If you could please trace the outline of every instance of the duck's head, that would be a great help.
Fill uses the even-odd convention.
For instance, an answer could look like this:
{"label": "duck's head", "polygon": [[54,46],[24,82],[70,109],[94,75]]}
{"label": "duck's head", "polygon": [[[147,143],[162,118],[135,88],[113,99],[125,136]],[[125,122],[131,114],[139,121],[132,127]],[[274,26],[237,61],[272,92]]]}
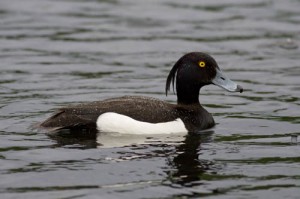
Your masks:
{"label": "duck's head", "polygon": [[166,94],[170,89],[171,81],[174,88],[174,84],[176,81],[176,88],[178,100],[178,103],[188,104],[195,103],[200,103],[198,98],[201,87],[206,85],[213,84],[218,86],[228,91],[233,92],[243,92],[243,88],[239,85],[232,81],[222,72],[217,63],[211,56],[205,53],[199,52],[191,52],[181,57],[175,64],[169,74],[166,83]]}

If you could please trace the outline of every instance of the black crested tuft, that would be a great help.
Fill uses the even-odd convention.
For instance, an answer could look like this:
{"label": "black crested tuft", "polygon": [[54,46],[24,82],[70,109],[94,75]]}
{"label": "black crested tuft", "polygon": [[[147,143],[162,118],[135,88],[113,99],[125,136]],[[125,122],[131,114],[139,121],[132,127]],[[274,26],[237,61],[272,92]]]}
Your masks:
{"label": "black crested tuft", "polygon": [[176,79],[176,74],[178,69],[180,65],[179,62],[182,60],[178,60],[173,67],[170,72],[167,78],[165,90],[166,96],[167,96],[169,89],[170,91],[171,81],[172,83],[173,91],[175,94],[174,86]]}

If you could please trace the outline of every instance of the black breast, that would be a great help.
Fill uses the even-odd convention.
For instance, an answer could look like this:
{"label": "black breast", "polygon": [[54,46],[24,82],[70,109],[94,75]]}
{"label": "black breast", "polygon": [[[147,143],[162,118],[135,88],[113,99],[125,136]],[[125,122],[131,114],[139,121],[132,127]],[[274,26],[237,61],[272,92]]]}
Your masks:
{"label": "black breast", "polygon": [[180,118],[181,118],[189,132],[195,132],[213,127],[215,124],[214,120],[211,114],[204,109],[200,104],[195,104],[193,105],[178,105],[177,104],[176,109]]}

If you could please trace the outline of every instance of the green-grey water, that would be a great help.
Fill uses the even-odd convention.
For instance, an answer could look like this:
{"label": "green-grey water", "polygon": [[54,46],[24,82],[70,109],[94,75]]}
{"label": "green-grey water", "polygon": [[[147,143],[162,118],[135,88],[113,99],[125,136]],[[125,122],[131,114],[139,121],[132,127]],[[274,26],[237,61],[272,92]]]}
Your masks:
{"label": "green-grey water", "polygon": [[[193,1],[163,0],[159,1],[107,0],[61,0],[0,0],[0,194],[0,198],[187,198],[300,198],[300,147],[299,143],[300,127],[300,55],[300,0],[279,1],[273,0],[240,1],[236,0]],[[245,88],[245,93],[228,93],[213,85],[203,88],[200,100],[213,115],[217,123],[215,128],[197,135],[139,136],[104,134],[96,138],[79,138],[64,134],[51,136],[30,128],[32,124],[45,120],[54,109],[70,104],[104,99],[128,94],[149,96],[176,103],[176,95],[164,96],[165,77],[176,60],[185,53],[192,51],[202,51],[210,53],[227,75]]]}

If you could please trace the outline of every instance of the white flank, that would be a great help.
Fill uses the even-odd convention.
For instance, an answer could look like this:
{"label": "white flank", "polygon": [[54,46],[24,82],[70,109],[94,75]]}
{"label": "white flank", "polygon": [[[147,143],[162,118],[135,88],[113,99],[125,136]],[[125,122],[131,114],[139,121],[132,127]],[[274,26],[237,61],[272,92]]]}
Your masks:
{"label": "white flank", "polygon": [[163,134],[182,133],[186,133],[188,132],[184,124],[180,118],[179,120],[179,118],[174,121],[167,122],[163,123],[151,123],[138,121],[127,116],[111,112],[107,112],[99,116],[96,123],[97,125],[97,129],[102,132],[108,132],[106,133],[114,132],[124,134],[143,134],[141,135],[150,134],[148,135],[155,134]]}

